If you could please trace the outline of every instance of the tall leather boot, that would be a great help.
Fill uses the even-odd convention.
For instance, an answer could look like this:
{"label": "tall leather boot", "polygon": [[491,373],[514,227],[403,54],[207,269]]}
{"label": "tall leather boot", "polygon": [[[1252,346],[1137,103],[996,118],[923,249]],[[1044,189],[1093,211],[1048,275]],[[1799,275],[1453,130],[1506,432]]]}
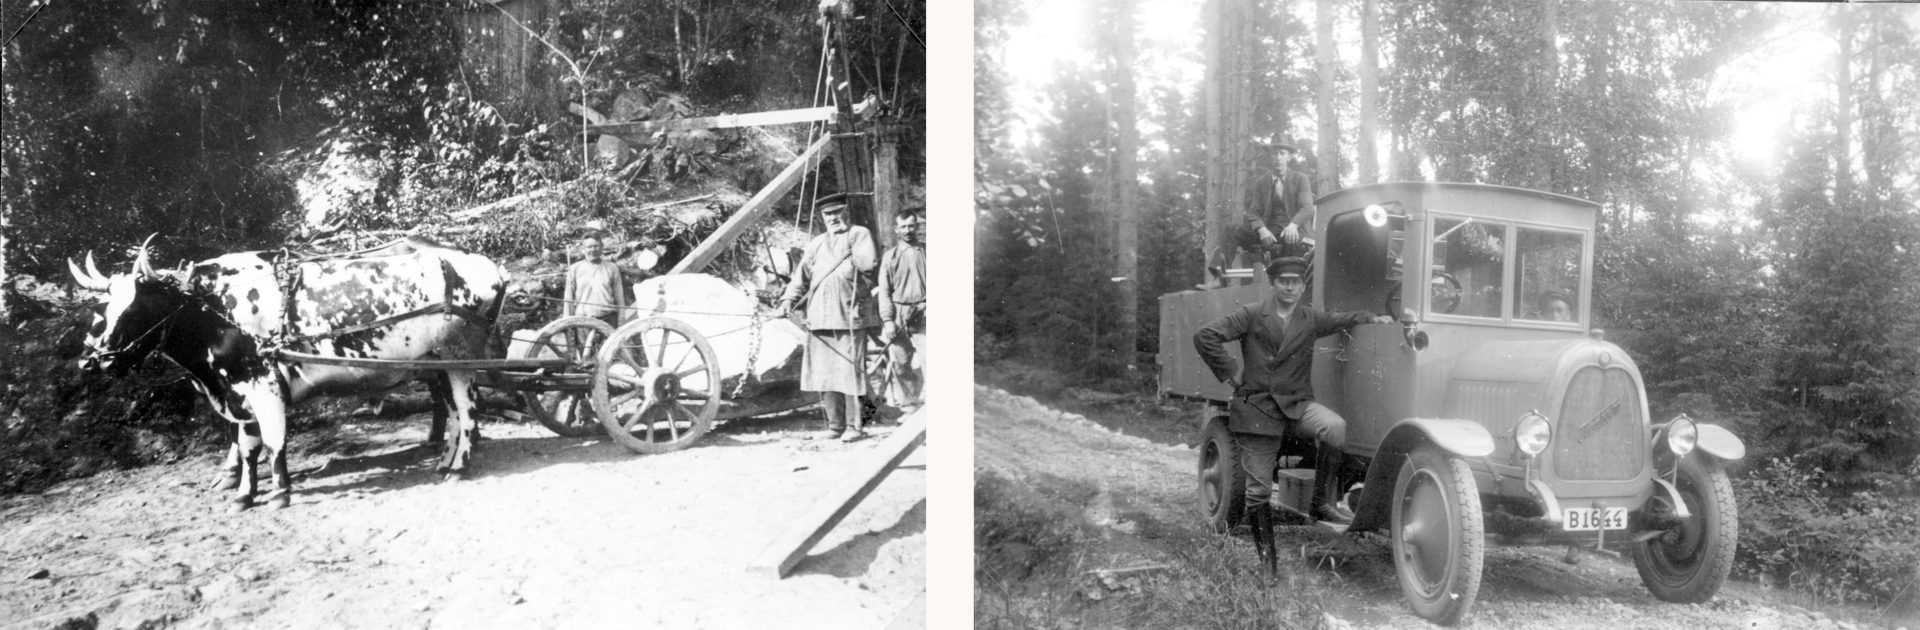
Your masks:
{"label": "tall leather boot", "polygon": [[1315,467],[1315,491],[1313,499],[1313,515],[1317,520],[1339,524],[1350,524],[1354,517],[1353,513],[1339,505],[1340,484],[1338,479],[1344,458],[1344,453],[1335,448],[1320,446]]}
{"label": "tall leather boot", "polygon": [[1256,550],[1269,576],[1277,575],[1277,552],[1275,544],[1271,507],[1264,502],[1249,508],[1248,517]]}

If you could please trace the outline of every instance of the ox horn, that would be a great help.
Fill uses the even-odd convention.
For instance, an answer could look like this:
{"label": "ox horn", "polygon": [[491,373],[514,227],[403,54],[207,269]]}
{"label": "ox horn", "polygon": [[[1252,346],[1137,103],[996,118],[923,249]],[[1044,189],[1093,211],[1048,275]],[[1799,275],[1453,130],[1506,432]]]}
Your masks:
{"label": "ox horn", "polygon": [[149,236],[143,243],[140,248],[133,266],[134,272],[144,277],[151,277],[157,274],[152,267],[149,258],[149,248],[151,241],[157,236],[157,232]]}
{"label": "ox horn", "polygon": [[89,249],[86,259],[86,268],[88,275],[104,285],[109,281],[109,276],[99,270],[95,261],[92,251]]}
{"label": "ox horn", "polygon": [[[78,285],[82,288],[95,291],[107,291],[109,287],[109,282],[97,274],[97,270],[92,275],[84,271],[69,258],[67,261],[70,272],[74,277]],[[89,253],[88,262],[89,270],[93,268],[91,253]]]}

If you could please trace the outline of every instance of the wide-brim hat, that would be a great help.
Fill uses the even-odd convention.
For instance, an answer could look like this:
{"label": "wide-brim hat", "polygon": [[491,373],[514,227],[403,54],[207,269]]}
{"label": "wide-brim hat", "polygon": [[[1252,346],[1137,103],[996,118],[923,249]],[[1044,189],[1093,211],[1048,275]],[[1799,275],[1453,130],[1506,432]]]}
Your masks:
{"label": "wide-brim hat", "polygon": [[1307,270],[1308,264],[1304,258],[1296,257],[1285,257],[1273,261],[1266,266],[1266,273],[1270,278],[1303,277]]}

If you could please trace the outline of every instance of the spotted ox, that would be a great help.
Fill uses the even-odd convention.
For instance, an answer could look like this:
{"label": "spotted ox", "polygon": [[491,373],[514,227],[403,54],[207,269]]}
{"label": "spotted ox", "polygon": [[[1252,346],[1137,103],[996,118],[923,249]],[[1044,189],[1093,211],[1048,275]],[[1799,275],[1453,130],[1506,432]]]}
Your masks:
{"label": "spotted ox", "polygon": [[184,272],[154,270],[143,245],[130,273],[102,275],[89,254],[85,270],[68,264],[81,286],[107,293],[100,316],[89,336],[82,369],[122,373],[157,352],[186,370],[215,413],[235,424],[233,451],[242,455],[236,509],[251,506],[257,490],[256,460],[262,441],[269,452],[274,489],[265,499],[276,509],[289,504],[291,488],[285,457],[288,407],[315,397],[355,395],[385,391],[422,378],[446,401],[455,424],[440,470],[459,474],[468,467],[477,426],[471,415],[472,370],[432,371],[326,365],[318,360],[285,360],[275,349],[329,358],[404,360],[485,358],[491,323],[499,311],[505,271],[488,259],[417,238],[353,257],[306,260],[285,259],[275,252],[235,253],[200,262]]}

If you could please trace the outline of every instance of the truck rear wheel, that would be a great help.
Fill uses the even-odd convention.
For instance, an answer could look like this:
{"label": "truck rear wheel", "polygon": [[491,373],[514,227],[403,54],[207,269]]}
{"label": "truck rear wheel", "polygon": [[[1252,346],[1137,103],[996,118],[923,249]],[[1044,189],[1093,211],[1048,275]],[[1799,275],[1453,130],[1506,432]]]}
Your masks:
{"label": "truck rear wheel", "polygon": [[1201,507],[1217,533],[1227,533],[1243,519],[1245,476],[1239,464],[1238,455],[1224,419],[1208,422],[1200,447],[1197,470],[1198,484],[1197,488]]}
{"label": "truck rear wheel", "polygon": [[1455,625],[1464,619],[1475,601],[1481,577],[1485,545],[1483,519],[1476,484],[1465,462],[1428,443],[1417,447],[1402,464],[1394,488],[1392,514],[1392,548],[1403,595],[1419,616],[1442,625]]}
{"label": "truck rear wheel", "polygon": [[[1737,509],[1729,478],[1717,463],[1690,456],[1679,462],[1675,487],[1692,515],[1660,537],[1631,545],[1632,558],[1644,584],[1657,599],[1677,603],[1699,603],[1711,599],[1724,583],[1733,564],[1738,535]],[[1673,509],[1664,493],[1656,493],[1646,508],[1656,514],[1671,513]]]}

